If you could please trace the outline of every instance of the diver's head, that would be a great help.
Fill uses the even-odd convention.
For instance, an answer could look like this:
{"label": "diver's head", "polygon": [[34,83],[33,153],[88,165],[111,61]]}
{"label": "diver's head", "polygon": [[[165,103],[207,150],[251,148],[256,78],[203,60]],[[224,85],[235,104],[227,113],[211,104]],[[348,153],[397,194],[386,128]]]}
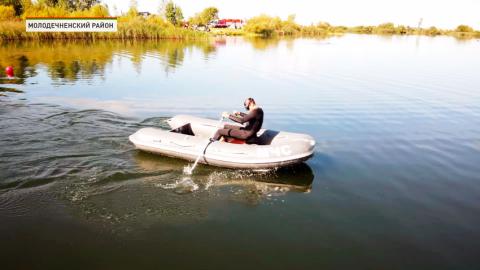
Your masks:
{"label": "diver's head", "polygon": [[247,111],[248,111],[255,107],[256,103],[254,99],[250,97],[248,98],[244,101],[244,106]]}

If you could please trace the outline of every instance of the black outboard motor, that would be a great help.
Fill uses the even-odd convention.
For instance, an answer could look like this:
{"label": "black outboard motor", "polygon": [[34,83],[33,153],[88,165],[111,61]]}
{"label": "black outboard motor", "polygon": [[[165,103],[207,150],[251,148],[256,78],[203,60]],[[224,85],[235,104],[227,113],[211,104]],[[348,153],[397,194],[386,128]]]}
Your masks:
{"label": "black outboard motor", "polygon": [[190,123],[188,123],[178,128],[171,130],[171,132],[178,133],[182,134],[187,135],[195,136],[195,134],[194,134]]}

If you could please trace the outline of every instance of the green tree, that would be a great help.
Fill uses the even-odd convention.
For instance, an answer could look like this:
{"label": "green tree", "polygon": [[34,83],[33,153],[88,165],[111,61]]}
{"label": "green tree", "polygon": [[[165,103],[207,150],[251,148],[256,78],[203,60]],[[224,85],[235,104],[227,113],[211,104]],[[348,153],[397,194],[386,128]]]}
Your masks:
{"label": "green tree", "polygon": [[9,20],[13,19],[15,16],[15,11],[13,6],[8,6],[0,5],[0,21]]}
{"label": "green tree", "polygon": [[176,5],[171,1],[170,1],[166,4],[165,9],[165,16],[168,21],[174,25],[178,25],[182,22],[183,18],[183,13],[180,7]]}
{"label": "green tree", "polygon": [[24,10],[24,6],[23,4],[24,0],[0,0],[0,5],[5,6],[12,6],[15,12],[15,15],[18,16],[22,14]]}
{"label": "green tree", "polygon": [[68,8],[72,10],[82,10],[89,9],[98,4],[100,4],[100,0],[68,0]]}
{"label": "green tree", "polygon": [[206,25],[211,21],[215,19],[218,19],[218,9],[215,7],[207,7],[209,8],[205,8],[202,12],[196,14],[194,17],[190,18],[189,22],[192,24],[197,25]]}
{"label": "green tree", "polygon": [[[36,4],[43,5],[44,5],[52,7],[62,7],[71,11],[85,10],[90,8],[98,4],[100,4],[100,0],[38,0]],[[25,0],[18,0],[25,4]],[[27,1],[32,2],[28,0],[27,0]]]}
{"label": "green tree", "polygon": [[460,25],[454,30],[457,32],[472,32],[474,31],[473,28],[467,25]]}
{"label": "green tree", "polygon": [[173,2],[168,2],[165,7],[165,16],[167,20],[173,24],[176,24],[175,10],[175,6]]}
{"label": "green tree", "polygon": [[175,16],[177,24],[183,23],[182,22],[184,18],[182,10],[179,6],[176,6],[175,9]]}
{"label": "green tree", "polygon": [[216,7],[208,7],[202,11],[202,17],[205,21],[207,23],[215,19],[218,19],[218,15],[219,11]]}

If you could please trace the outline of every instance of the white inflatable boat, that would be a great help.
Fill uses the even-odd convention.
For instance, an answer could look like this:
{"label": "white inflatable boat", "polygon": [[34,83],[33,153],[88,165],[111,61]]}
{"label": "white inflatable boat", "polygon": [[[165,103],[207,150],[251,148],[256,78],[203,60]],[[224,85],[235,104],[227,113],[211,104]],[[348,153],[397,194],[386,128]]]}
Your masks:
{"label": "white inflatable boat", "polygon": [[205,164],[222,167],[250,169],[260,169],[281,167],[302,162],[314,155],[315,140],[310,135],[262,129],[258,132],[258,136],[253,144],[238,140],[230,142],[208,141],[219,127],[219,121],[186,115],[179,115],[167,120],[171,130],[150,127],[140,129],[128,138],[138,149],[157,154],[194,161],[203,151],[203,155],[199,162]]}

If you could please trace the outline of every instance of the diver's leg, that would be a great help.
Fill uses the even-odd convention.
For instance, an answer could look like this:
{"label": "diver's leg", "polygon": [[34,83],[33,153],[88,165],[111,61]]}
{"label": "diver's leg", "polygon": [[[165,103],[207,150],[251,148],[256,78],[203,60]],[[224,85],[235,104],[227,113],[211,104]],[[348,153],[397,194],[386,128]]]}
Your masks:
{"label": "diver's leg", "polygon": [[218,140],[223,136],[229,136],[228,134],[230,130],[231,129],[227,129],[223,128],[225,129],[218,129],[216,133],[215,134],[212,139],[214,140]]}
{"label": "diver's leg", "polygon": [[232,125],[226,124],[225,123],[224,128],[227,129],[239,130],[243,128],[242,126]]}
{"label": "diver's leg", "polygon": [[252,135],[250,131],[242,130],[230,130],[229,134],[227,136],[243,140],[245,140],[251,137]]}

